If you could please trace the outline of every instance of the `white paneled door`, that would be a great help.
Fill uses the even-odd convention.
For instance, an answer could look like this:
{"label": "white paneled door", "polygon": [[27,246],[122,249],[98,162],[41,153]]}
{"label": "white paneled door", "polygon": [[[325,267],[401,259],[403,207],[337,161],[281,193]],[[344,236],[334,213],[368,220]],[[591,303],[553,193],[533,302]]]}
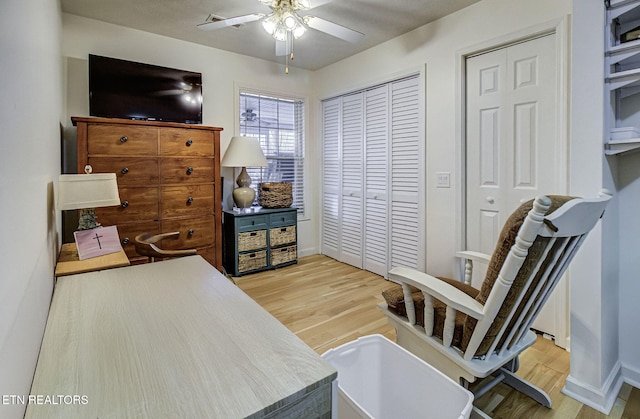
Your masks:
{"label": "white paneled door", "polygon": [[[466,59],[467,88],[466,167],[466,241],[467,249],[492,254],[502,226],[511,213],[522,203],[540,194],[563,193],[558,190],[565,166],[557,164],[558,147],[566,140],[558,131],[558,80],[555,48],[556,36],[551,34]],[[551,335],[556,335],[556,304],[552,296],[534,326]]]}

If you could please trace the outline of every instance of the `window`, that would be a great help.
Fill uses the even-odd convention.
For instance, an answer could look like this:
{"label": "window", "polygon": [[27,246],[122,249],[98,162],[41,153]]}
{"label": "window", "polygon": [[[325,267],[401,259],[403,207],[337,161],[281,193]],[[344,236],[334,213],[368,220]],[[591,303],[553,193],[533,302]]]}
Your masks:
{"label": "window", "polygon": [[281,98],[240,91],[240,135],[258,138],[268,163],[268,167],[248,167],[247,171],[252,179],[252,187],[257,190],[259,182],[292,182],[293,204],[298,210],[298,216],[304,216],[304,201],[303,197],[304,185],[303,177],[304,157],[304,102],[296,99]]}

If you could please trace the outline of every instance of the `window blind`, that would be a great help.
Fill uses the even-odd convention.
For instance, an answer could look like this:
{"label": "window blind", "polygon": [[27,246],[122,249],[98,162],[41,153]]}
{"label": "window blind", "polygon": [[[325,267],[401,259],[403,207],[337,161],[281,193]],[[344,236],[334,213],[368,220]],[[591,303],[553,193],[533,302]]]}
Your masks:
{"label": "window blind", "polygon": [[304,216],[304,102],[300,100],[281,98],[259,94],[252,92],[240,91],[240,136],[257,137],[268,162],[268,167],[247,167],[247,171],[252,179],[251,187],[257,190],[260,182],[292,182],[293,204],[298,210],[298,216]]}

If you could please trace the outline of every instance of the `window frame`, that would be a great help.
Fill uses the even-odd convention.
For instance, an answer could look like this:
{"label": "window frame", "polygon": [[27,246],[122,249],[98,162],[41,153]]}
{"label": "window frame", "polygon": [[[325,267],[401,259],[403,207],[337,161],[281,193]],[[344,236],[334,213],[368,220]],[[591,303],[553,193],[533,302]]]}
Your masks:
{"label": "window frame", "polygon": [[[264,97],[267,100],[277,100],[287,102],[300,102],[302,106],[299,117],[302,127],[292,130],[297,132],[301,137],[299,140],[294,138],[294,142],[296,146],[293,159],[294,165],[294,176],[296,163],[299,162],[299,175],[302,179],[302,184],[293,184],[294,201],[292,205],[298,209],[297,214],[299,220],[304,220],[308,219],[306,192],[308,183],[306,154],[308,133],[308,122],[309,102],[307,98],[286,93],[263,90],[264,89],[236,85],[235,93],[235,132],[239,135],[245,134],[241,121],[243,111],[241,110],[243,95],[248,95]],[[257,198],[257,189],[259,180],[254,180],[252,175],[252,182],[251,187],[255,189]],[[270,157],[265,153],[268,161],[277,161],[277,158]],[[299,191],[296,197],[296,189]],[[249,136],[256,137],[255,135],[247,135]]]}

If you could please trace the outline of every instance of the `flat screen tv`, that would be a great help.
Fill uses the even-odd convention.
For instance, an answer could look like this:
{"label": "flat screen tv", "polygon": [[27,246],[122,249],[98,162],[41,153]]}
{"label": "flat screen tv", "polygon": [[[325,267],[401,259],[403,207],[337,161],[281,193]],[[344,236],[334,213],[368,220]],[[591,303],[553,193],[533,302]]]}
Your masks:
{"label": "flat screen tv", "polygon": [[197,124],[202,124],[202,73],[192,72],[94,55],[89,55],[89,103],[91,116],[117,118],[164,121]]}

